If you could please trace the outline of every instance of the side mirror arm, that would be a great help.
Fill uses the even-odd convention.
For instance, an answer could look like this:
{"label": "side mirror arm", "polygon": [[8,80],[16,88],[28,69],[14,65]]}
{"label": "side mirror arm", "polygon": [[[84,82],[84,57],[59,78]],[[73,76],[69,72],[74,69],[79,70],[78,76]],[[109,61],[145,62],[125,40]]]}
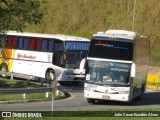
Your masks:
{"label": "side mirror arm", "polygon": [[85,58],[81,60],[79,69],[80,73],[80,74],[84,73],[85,69],[86,58]]}

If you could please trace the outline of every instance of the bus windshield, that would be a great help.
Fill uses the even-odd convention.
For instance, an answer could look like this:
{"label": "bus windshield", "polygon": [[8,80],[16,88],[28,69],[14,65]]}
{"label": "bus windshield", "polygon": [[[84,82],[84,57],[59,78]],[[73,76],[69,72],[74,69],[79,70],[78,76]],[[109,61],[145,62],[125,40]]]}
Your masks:
{"label": "bus windshield", "polygon": [[66,67],[69,68],[78,69],[80,64],[81,60],[87,56],[87,51],[69,51],[67,52],[66,53]]}
{"label": "bus windshield", "polygon": [[94,61],[88,60],[86,68],[86,82],[90,82],[92,83],[105,85],[108,84],[118,84],[125,85],[129,83],[129,79],[130,71],[131,64],[127,63],[112,62],[106,61]]}

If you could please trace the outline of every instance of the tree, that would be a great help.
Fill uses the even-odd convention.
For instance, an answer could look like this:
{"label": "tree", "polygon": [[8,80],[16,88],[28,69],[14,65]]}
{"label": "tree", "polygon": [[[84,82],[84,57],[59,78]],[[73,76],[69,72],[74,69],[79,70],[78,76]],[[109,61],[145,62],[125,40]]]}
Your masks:
{"label": "tree", "polygon": [[39,23],[41,19],[43,14],[41,10],[41,1],[39,0],[0,0],[0,32],[3,32],[7,30],[23,31],[23,30],[26,26],[27,23],[31,23],[29,24],[35,23],[35,24]]}
{"label": "tree", "polygon": [[[31,23],[29,24],[35,23],[35,24],[39,23],[41,19],[43,14],[41,10],[41,1],[39,0],[0,0],[0,33],[4,33],[5,35],[5,31],[10,30],[20,31],[22,32],[24,28],[25,28],[27,23]],[[3,40],[1,37],[0,40],[0,63],[4,64],[5,52],[4,54],[5,42],[7,40]],[[1,70],[1,65],[0,68]]]}

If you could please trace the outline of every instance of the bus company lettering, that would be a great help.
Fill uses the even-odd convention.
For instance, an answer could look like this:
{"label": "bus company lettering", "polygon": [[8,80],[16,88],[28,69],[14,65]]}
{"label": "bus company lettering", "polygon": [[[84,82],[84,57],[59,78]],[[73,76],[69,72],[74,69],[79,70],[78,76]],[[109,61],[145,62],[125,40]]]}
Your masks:
{"label": "bus company lettering", "polygon": [[37,57],[35,56],[23,54],[21,55],[19,52],[17,55],[18,60],[19,59],[23,58],[30,59],[35,59]]}

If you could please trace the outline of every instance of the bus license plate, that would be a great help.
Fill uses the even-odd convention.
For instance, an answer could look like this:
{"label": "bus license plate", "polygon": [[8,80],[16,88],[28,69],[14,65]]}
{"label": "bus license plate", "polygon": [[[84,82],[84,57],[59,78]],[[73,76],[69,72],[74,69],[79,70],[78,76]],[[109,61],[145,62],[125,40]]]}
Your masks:
{"label": "bus license plate", "polygon": [[108,99],[106,100],[110,99],[110,96],[104,95],[101,97],[104,99]]}

